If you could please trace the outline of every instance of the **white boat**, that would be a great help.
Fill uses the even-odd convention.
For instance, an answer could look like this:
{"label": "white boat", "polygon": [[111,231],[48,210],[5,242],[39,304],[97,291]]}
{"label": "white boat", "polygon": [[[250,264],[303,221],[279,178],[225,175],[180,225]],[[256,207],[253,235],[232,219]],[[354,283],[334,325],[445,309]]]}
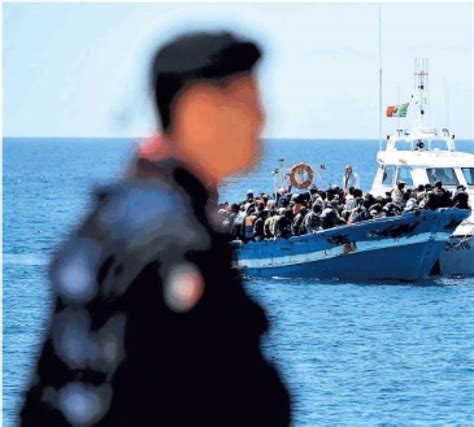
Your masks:
{"label": "white boat", "polygon": [[[458,185],[464,185],[469,195],[469,204],[474,207],[474,154],[458,151],[455,142],[455,136],[446,128],[440,130],[426,126],[426,112],[428,104],[426,93],[428,73],[427,68],[427,61],[416,61],[415,66],[415,83],[416,93],[412,95],[407,107],[409,113],[407,117],[412,119],[413,126],[409,129],[397,129],[395,133],[387,137],[385,149],[380,149],[377,155],[378,169],[370,192],[375,196],[382,195],[392,190],[397,181],[404,181],[407,187],[415,188],[421,184],[429,184],[433,186],[438,181],[442,181],[444,187],[454,194]],[[441,273],[449,275],[474,275],[474,214],[471,215],[457,227],[449,240],[444,246],[439,259]]]}

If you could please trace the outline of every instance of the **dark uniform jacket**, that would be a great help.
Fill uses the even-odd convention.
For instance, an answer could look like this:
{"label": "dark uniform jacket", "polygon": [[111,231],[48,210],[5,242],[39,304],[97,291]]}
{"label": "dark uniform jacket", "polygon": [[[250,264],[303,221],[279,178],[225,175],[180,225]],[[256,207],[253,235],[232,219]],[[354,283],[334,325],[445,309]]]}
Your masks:
{"label": "dark uniform jacket", "polygon": [[97,425],[102,426],[211,426],[287,425],[291,422],[289,396],[275,369],[261,356],[260,338],[267,328],[265,313],[245,292],[238,272],[231,268],[234,255],[226,237],[214,230],[208,219],[209,199],[205,188],[195,177],[173,160],[156,162],[141,161],[138,176],[99,191],[89,215],[58,251],[51,266],[51,276],[56,298],[54,310],[21,413],[21,426]]}

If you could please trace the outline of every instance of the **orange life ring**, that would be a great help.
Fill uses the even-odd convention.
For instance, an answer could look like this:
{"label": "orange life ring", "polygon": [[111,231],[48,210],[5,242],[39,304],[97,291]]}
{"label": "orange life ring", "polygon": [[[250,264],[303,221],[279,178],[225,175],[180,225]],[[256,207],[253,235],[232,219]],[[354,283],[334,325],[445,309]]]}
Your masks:
{"label": "orange life ring", "polygon": [[[298,189],[304,189],[310,186],[313,180],[313,172],[312,168],[308,165],[303,163],[300,163],[292,167],[290,174],[290,181],[292,186]],[[308,174],[307,175],[307,179],[303,181],[297,179],[304,177],[304,173]]]}

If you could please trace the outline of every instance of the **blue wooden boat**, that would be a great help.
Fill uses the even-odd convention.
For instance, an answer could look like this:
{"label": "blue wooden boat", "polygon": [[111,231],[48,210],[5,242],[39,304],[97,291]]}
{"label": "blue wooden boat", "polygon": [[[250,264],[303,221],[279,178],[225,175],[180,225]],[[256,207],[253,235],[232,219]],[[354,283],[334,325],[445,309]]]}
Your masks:
{"label": "blue wooden boat", "polygon": [[444,245],[448,240],[454,229],[469,215],[471,211],[449,208],[432,211],[427,210],[394,217],[381,218],[320,231],[314,234],[292,237],[287,239],[267,240],[246,243],[234,242],[237,255],[237,265],[245,275],[273,277],[336,278],[347,280],[396,280],[413,281],[425,279],[429,277]]}

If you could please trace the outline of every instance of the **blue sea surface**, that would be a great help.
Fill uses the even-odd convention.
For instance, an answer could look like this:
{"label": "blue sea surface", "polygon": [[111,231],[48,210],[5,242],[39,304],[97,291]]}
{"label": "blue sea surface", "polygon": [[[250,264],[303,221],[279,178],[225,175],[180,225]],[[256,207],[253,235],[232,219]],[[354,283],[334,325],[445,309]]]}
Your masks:
{"label": "blue sea surface", "polygon": [[[248,292],[263,305],[271,322],[271,328],[263,342],[266,356],[277,364],[294,398],[294,426],[379,425],[446,425],[461,426],[474,425],[474,278],[439,278],[435,280],[415,284],[353,283],[333,281],[274,279],[250,279],[246,285]],[[4,427],[16,425],[23,392],[32,373],[51,307],[50,285],[47,279],[47,265],[51,252],[84,215],[90,201],[90,192],[97,186],[123,176],[136,146],[134,141],[123,139],[7,139],[3,140],[4,167],[3,220],[3,382]],[[286,166],[302,161],[315,165],[326,164],[326,170],[323,185],[340,184],[343,165],[350,162],[361,177],[362,188],[369,189],[375,172],[378,142],[357,140],[266,140],[261,161],[251,174],[230,178],[221,189],[221,199],[231,202],[243,199],[247,190],[273,192],[272,171],[284,157]],[[474,141],[459,141],[458,149],[474,153]]]}

